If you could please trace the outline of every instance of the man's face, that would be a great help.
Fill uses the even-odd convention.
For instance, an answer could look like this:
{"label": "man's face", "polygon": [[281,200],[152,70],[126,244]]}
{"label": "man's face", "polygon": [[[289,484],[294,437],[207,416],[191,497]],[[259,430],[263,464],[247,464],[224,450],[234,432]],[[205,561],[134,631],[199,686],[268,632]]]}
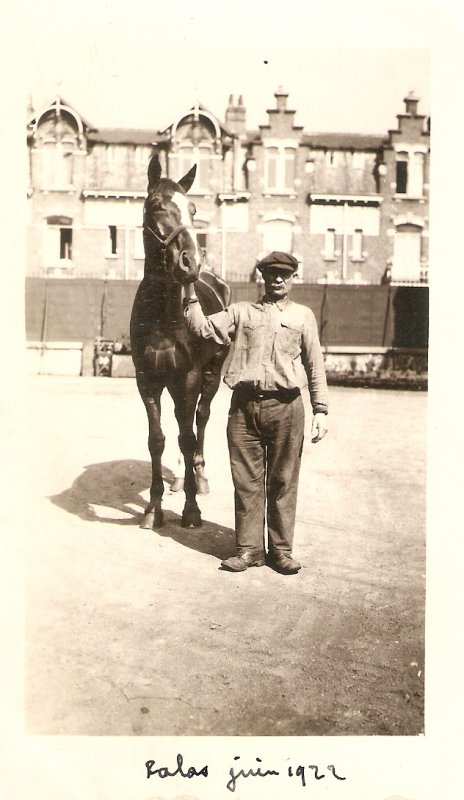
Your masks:
{"label": "man's face", "polygon": [[277,267],[270,267],[262,272],[265,286],[266,295],[272,299],[277,300],[285,298],[289,293],[292,288],[294,273],[290,273],[286,270],[282,270]]}

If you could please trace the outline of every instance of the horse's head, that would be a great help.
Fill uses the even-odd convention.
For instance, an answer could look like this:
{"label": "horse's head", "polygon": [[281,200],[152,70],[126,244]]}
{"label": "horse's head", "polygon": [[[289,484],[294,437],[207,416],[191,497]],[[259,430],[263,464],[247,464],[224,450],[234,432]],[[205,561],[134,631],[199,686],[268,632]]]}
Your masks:
{"label": "horse's head", "polygon": [[144,207],[144,216],[143,233],[147,267],[150,273],[178,283],[187,283],[198,279],[201,261],[201,252],[193,225],[194,205],[187,199],[186,194],[193,183],[196,171],[196,165],[177,183],[167,178],[161,178],[161,168],[157,154],[151,159],[148,169],[148,193]]}

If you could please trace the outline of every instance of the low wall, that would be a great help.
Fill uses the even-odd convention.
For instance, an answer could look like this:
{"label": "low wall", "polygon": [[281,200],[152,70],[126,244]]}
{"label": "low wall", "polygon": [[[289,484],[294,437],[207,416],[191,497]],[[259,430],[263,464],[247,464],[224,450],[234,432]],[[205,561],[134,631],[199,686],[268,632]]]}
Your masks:
{"label": "low wall", "polygon": [[52,375],[59,375],[78,376],[83,374],[83,352],[84,348],[82,342],[53,342],[49,343],[33,342],[27,342],[27,366],[28,370],[31,374]]}
{"label": "low wall", "polygon": [[[428,326],[428,288],[376,285],[368,286],[320,285],[296,284],[292,291],[292,299],[312,308],[316,318],[329,374],[379,373],[386,370],[414,371],[422,373],[427,370]],[[94,344],[97,336],[130,347],[129,326],[131,309],[139,282],[91,279],[53,279],[27,278],[25,288],[26,332],[30,370],[43,374],[94,374]],[[232,302],[243,300],[256,301],[262,294],[262,284],[250,283],[231,283]],[[130,357],[114,355],[112,369],[113,376],[127,377],[134,374]]]}

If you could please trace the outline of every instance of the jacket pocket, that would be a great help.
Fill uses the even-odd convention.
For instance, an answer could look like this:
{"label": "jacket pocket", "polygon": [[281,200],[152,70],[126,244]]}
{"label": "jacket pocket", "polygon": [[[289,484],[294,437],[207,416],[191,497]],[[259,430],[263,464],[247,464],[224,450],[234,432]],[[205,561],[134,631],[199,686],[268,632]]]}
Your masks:
{"label": "jacket pocket", "polygon": [[294,359],[301,353],[301,332],[299,328],[294,327],[282,322],[278,330],[276,340],[276,346],[280,352]]}
{"label": "jacket pocket", "polygon": [[258,347],[262,344],[264,333],[264,324],[260,322],[259,323],[253,322],[248,322],[243,325],[243,339],[242,344],[245,349],[250,349]]}

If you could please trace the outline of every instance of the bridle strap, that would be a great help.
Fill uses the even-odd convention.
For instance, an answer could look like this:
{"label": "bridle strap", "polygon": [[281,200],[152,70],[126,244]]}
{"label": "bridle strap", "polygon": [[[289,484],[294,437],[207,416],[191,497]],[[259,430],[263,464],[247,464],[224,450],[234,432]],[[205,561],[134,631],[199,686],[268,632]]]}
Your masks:
{"label": "bridle strap", "polygon": [[144,224],[144,229],[151,233],[158,242],[163,249],[167,249],[167,248],[172,242],[182,231],[187,230],[187,225],[181,225],[174,229],[167,237],[163,237],[159,234],[153,230],[146,224]]}

